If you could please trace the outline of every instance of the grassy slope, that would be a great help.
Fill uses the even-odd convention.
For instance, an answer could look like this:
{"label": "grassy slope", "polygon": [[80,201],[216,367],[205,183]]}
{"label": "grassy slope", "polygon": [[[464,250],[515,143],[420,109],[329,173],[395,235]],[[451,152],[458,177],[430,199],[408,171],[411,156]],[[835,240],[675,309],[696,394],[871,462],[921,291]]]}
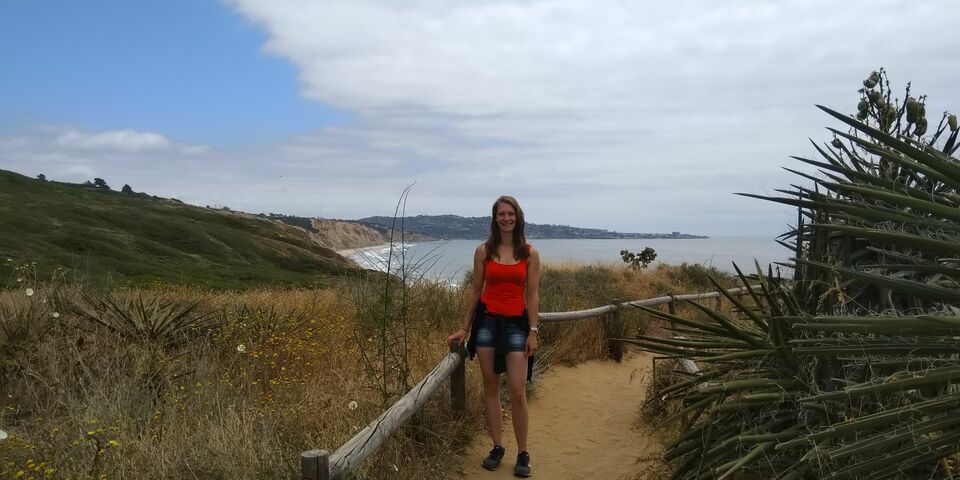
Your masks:
{"label": "grassy slope", "polygon": [[334,252],[312,242],[303,230],[267,220],[187,205],[174,200],[158,198],[143,194],[126,194],[77,185],[35,180],[12,172],[0,170],[0,268],[10,268],[9,257],[19,262],[37,261],[42,275],[57,267],[72,268],[98,284],[108,277],[122,284],[142,284],[153,282],[205,285],[216,288],[231,288],[267,284],[314,286],[321,285],[353,268]]}

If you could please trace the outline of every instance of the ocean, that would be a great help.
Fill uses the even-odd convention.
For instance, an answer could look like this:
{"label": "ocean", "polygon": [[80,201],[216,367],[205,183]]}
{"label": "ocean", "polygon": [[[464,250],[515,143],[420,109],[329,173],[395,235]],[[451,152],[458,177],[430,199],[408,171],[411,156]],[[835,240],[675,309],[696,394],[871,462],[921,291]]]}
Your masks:
{"label": "ocean", "polygon": [[[769,263],[786,261],[791,255],[791,251],[775,242],[773,237],[745,236],[719,236],[706,239],[532,239],[528,241],[540,251],[542,262],[549,264],[596,264],[600,263],[623,264],[619,251],[626,249],[637,253],[647,247],[653,248],[658,253],[654,264],[663,263],[671,264],[696,263],[712,266],[724,271],[733,272],[734,261],[745,273],[755,272],[754,258],[764,267]],[[403,249],[395,248],[390,262],[392,271],[396,271],[401,263],[399,259],[404,258],[408,273],[415,272],[414,276],[421,275],[456,283],[471,269],[473,252],[481,241],[475,240],[451,240],[407,244]],[[357,250],[349,256],[364,268],[385,270],[386,261],[390,255],[390,249],[381,246]]]}

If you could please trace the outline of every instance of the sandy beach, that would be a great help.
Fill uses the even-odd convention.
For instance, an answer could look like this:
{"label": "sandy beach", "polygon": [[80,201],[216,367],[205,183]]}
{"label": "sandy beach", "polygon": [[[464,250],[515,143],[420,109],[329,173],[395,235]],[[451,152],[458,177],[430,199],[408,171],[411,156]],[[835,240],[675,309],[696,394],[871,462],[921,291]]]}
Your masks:
{"label": "sandy beach", "polygon": [[389,248],[390,244],[380,244],[376,245],[362,247],[339,250],[336,250],[336,253],[348,259],[352,256],[360,252],[371,250],[378,250],[386,248]]}

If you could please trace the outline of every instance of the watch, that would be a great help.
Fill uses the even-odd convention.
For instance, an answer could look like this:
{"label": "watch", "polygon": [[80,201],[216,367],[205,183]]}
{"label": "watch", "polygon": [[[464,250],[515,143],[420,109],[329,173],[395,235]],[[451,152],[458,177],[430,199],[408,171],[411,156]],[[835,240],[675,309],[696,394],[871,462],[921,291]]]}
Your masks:
{"label": "watch", "polygon": [[529,330],[535,333],[538,333],[539,327],[537,326],[533,326],[529,328]]}

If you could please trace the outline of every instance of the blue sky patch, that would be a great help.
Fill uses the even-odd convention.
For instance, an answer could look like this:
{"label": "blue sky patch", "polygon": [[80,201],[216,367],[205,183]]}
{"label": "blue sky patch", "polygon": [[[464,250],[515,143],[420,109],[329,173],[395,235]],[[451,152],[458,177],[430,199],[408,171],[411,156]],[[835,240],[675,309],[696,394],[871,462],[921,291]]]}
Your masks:
{"label": "blue sky patch", "polygon": [[128,129],[161,133],[175,142],[211,145],[230,148],[269,144],[289,136],[349,120],[348,113],[299,96],[295,68],[285,60],[263,54],[260,50],[266,39],[263,32],[224,5],[210,0],[176,0],[121,2],[101,0],[65,2],[38,0],[0,3],[0,58],[4,73],[0,77],[0,91],[4,99],[0,111],[0,133],[16,133],[17,129],[47,125],[65,125],[85,131]]}

